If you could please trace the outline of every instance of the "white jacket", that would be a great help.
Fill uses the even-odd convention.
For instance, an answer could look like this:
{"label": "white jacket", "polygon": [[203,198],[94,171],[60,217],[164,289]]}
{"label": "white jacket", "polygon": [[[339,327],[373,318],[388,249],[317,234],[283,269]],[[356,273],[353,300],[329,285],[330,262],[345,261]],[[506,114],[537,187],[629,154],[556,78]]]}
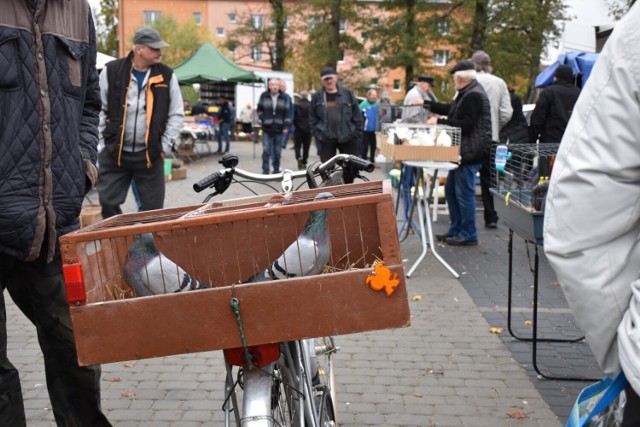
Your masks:
{"label": "white jacket", "polygon": [[507,85],[504,80],[496,76],[483,71],[479,71],[476,78],[485,91],[489,99],[491,110],[492,136],[492,141],[499,142],[499,131],[508,123],[512,116],[513,112],[510,96]]}
{"label": "white jacket", "polygon": [[640,32],[637,28],[640,17],[640,5],[636,4],[616,26],[597,62],[576,104],[555,160],[546,206],[544,233],[545,252],[561,283],[571,309],[602,369],[609,376],[617,375],[621,367],[635,391],[640,394]]}

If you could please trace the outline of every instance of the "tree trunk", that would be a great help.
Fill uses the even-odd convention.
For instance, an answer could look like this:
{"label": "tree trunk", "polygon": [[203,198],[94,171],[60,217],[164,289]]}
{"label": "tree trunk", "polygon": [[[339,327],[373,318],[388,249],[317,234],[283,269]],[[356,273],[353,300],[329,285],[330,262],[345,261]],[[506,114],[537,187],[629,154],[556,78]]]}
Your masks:
{"label": "tree trunk", "polygon": [[342,0],[332,0],[331,7],[331,19],[330,26],[331,30],[330,45],[329,44],[331,56],[327,65],[333,66],[335,68],[337,67],[337,63],[341,58],[340,33],[341,7]]}
{"label": "tree trunk", "polygon": [[275,58],[272,58],[272,69],[278,71],[284,71],[285,69],[286,54],[285,35],[284,29],[286,22],[286,14],[283,2],[283,0],[270,0],[272,8],[272,16],[274,17],[275,27]]}
{"label": "tree trunk", "polygon": [[488,16],[487,9],[487,0],[475,0],[475,14],[473,24],[473,29],[471,39],[471,47],[472,51],[483,50],[485,42],[485,37],[487,29],[487,20]]}

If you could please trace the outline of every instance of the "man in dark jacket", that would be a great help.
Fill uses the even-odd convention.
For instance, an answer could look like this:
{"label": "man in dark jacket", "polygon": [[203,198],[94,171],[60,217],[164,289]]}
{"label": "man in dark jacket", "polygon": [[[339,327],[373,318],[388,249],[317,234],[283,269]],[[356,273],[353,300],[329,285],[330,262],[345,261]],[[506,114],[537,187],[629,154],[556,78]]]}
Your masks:
{"label": "man in dark jacket", "polygon": [[7,357],[7,317],[5,311],[5,289],[27,318],[36,326],[45,364],[46,381],[54,417],[58,426],[110,426],[100,406],[100,366],[79,367],[62,273],[62,262],[57,241],[60,236],[79,227],[78,218],[84,196],[96,181],[97,131],[100,98],[96,68],[95,29],[87,0],[3,0],[0,21],[0,143],[3,154],[0,159],[0,327],[0,426],[26,426],[26,421],[19,374]]}
{"label": "man in dark jacket", "polygon": [[268,83],[268,90],[262,93],[259,99],[257,107],[258,117],[262,125],[262,137],[263,143],[262,168],[264,174],[269,174],[269,166],[271,161],[273,169],[273,173],[280,173],[280,163],[281,151],[283,147],[283,141],[291,126],[291,114],[289,110],[289,102],[284,94],[280,90],[280,84],[279,79],[271,79]]}
{"label": "man in dark jacket", "polygon": [[455,87],[458,92],[456,98],[451,104],[431,103],[431,111],[437,114],[447,115],[447,118],[430,117],[426,124],[443,124],[461,128],[460,165],[457,169],[450,171],[445,184],[445,195],[449,209],[451,223],[447,233],[435,236],[440,240],[454,246],[474,246],[478,244],[476,222],[475,178],[482,165],[483,156],[485,151],[490,149],[492,137],[490,105],[488,98],[483,88],[476,80],[475,65],[470,61],[465,60],[457,63],[450,72],[453,76]]}
{"label": "man in dark jacket", "polygon": [[293,124],[295,128],[294,137],[294,145],[295,155],[298,162],[298,168],[302,170],[306,168],[311,140],[311,130],[309,121],[310,105],[307,92],[301,92],[299,101],[295,105],[295,111]]}
{"label": "man in dark jacket", "polygon": [[[312,133],[320,147],[320,156],[322,163],[333,157],[337,151],[347,154],[358,155],[358,140],[363,128],[363,118],[359,108],[359,104],[355,96],[350,90],[339,84],[335,69],[331,67],[325,67],[321,71],[322,88],[313,95],[310,107],[310,124]],[[353,176],[346,175],[342,177],[347,184],[353,182]]]}
{"label": "man in dark jacket", "polygon": [[[230,105],[226,98],[222,93],[219,97],[218,106],[219,109],[217,115],[219,128],[216,135],[218,144],[218,149],[216,154],[228,153],[230,149],[230,133],[232,126],[233,118],[235,115],[235,111],[232,113]],[[222,141],[223,137],[225,141],[225,148],[223,153],[222,146]]]}
{"label": "man in dark jacket", "polygon": [[178,134],[184,119],[183,102],[177,79],[171,68],[161,63],[162,49],[169,46],[155,29],[143,28],[135,32],[133,49],[128,56],[108,63],[100,75],[100,84],[102,107],[100,117],[99,136],[106,149],[100,154],[98,188],[103,219],[122,213],[120,206],[125,201],[129,187],[134,180],[140,198],[141,210],[152,210],[163,208],[165,192],[164,155],[172,150],[173,140]]}
{"label": "man in dark jacket", "polygon": [[531,117],[529,129],[529,142],[534,143],[538,140],[543,143],[552,142],[560,143],[572,112],[581,90],[573,84],[573,71],[571,67],[566,65],[559,65],[554,74],[554,82],[541,93]]}

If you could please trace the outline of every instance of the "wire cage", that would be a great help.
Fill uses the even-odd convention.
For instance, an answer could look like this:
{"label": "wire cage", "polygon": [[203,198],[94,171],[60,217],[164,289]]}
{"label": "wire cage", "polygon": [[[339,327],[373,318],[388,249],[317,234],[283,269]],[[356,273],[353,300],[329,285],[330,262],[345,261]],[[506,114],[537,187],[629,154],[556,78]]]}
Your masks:
{"label": "wire cage", "polygon": [[491,152],[492,176],[492,187],[494,191],[509,203],[518,205],[524,209],[532,212],[544,210],[544,200],[546,196],[546,191],[559,145],[558,143],[540,143],[538,144],[524,144],[494,145]]}
{"label": "wire cage", "polygon": [[379,147],[383,155],[393,160],[420,160],[443,161],[459,161],[459,149],[461,138],[461,132],[460,128],[443,125],[432,125],[401,123],[383,123],[381,130],[377,135]]}
{"label": "wire cage", "polygon": [[67,295],[71,295],[70,306],[79,360],[83,365],[237,347],[241,347],[236,318],[229,305],[230,298],[236,298],[240,303],[247,344],[252,345],[405,326],[409,326],[409,311],[389,180],[293,192],[286,196],[275,194],[176,208],[120,215],[63,236],[60,242],[64,266],[80,265],[84,282],[82,291],[73,290],[67,280]]}

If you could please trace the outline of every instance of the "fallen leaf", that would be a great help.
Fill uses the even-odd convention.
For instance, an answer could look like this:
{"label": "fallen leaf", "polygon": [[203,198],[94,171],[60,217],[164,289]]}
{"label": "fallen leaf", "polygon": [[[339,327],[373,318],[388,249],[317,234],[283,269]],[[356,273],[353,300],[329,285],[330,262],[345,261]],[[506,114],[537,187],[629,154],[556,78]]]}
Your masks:
{"label": "fallen leaf", "polygon": [[490,327],[490,333],[495,334],[499,334],[503,333],[503,328],[497,327]]}
{"label": "fallen leaf", "polygon": [[121,380],[121,378],[117,376],[112,377],[105,380],[107,381],[114,382],[120,382]]}
{"label": "fallen leaf", "polygon": [[523,412],[519,411],[515,411],[517,412],[511,412],[506,414],[511,418],[516,419],[527,419],[529,418],[527,414]]}
{"label": "fallen leaf", "polygon": [[554,282],[550,282],[549,285],[552,286],[560,286],[560,282],[558,281],[552,281]]}
{"label": "fallen leaf", "polygon": [[126,362],[128,363],[124,363],[123,365],[125,368],[129,368],[135,366],[136,363],[134,362]]}
{"label": "fallen leaf", "polygon": [[525,325],[530,326],[532,325],[532,321],[530,320],[525,320],[524,323]]}
{"label": "fallen leaf", "polygon": [[125,398],[134,398],[135,396],[135,392],[127,390],[126,390],[122,392],[121,396]]}
{"label": "fallen leaf", "polygon": [[416,392],[414,392],[413,395],[415,397],[423,397],[423,394]]}
{"label": "fallen leaf", "polygon": [[422,300],[422,296],[420,295],[417,295],[413,296],[411,300],[414,301],[420,301]]}

